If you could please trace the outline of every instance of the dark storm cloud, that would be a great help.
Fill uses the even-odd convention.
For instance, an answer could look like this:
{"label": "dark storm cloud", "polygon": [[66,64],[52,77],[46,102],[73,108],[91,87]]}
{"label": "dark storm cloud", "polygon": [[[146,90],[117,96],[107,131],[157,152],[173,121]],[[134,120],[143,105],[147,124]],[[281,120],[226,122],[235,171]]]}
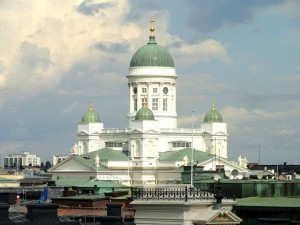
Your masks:
{"label": "dark storm cloud", "polygon": [[127,44],[113,43],[103,42],[99,42],[97,43],[93,46],[97,49],[109,52],[116,52],[121,53],[128,52],[129,50],[129,45]]}
{"label": "dark storm cloud", "polygon": [[223,0],[219,1],[205,0],[196,1],[192,0],[186,0],[186,5],[189,11],[189,15],[187,21],[187,25],[199,31],[204,32],[211,32],[217,29],[221,28],[225,26],[232,26],[253,21],[255,18],[255,14],[259,11],[275,5],[282,4],[284,3],[284,0],[253,0],[249,1],[245,0],[238,1],[234,0]]}
{"label": "dark storm cloud", "polygon": [[20,47],[21,59],[22,63],[26,65],[28,67],[33,69],[38,67],[42,67],[43,69],[47,69],[51,63],[51,60],[49,50],[46,48],[40,48],[34,44],[25,41],[21,43]]}
{"label": "dark storm cloud", "polygon": [[109,3],[94,3],[93,0],[85,0],[77,7],[77,11],[86,15],[93,15],[99,12],[101,11],[99,10],[104,10],[105,8],[110,7],[113,5]]}

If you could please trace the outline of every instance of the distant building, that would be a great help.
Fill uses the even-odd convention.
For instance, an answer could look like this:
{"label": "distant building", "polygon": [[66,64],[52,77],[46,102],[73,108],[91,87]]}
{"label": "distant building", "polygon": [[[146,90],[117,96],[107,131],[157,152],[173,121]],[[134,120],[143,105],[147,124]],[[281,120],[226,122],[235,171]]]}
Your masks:
{"label": "distant building", "polygon": [[70,155],[59,156],[53,155],[52,160],[52,166],[54,166],[59,163],[68,158],[69,156]]}
{"label": "distant building", "polygon": [[40,157],[34,154],[30,154],[29,152],[24,152],[20,154],[10,154],[4,158],[4,167],[8,168],[11,167],[32,166],[39,166],[41,165],[41,161]]}
{"label": "distant building", "polygon": [[280,179],[289,180],[300,179],[300,167],[299,163],[298,165],[287,164],[285,161],[283,164],[260,164],[260,165],[252,163],[248,165],[248,167],[251,171],[251,175],[252,174],[256,171],[258,171],[259,174],[260,170],[262,173],[268,172],[272,174],[274,179]]}

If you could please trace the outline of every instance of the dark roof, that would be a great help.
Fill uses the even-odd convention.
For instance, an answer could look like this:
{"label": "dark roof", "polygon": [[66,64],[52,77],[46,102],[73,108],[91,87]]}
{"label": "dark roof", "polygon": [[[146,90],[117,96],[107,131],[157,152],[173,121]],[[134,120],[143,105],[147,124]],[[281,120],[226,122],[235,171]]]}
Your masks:
{"label": "dark roof", "polygon": [[261,165],[261,164],[259,165],[253,165],[248,169],[253,170],[265,170],[263,169],[267,168],[267,170],[273,170],[277,171],[277,167],[279,173],[296,172],[300,173],[300,165],[296,165],[280,164],[276,165],[272,164],[267,164]]}

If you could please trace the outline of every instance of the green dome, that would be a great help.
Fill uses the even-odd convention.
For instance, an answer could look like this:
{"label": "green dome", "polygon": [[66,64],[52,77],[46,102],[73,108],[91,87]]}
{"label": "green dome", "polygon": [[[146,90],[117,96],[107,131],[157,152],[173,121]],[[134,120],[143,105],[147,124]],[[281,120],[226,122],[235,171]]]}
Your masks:
{"label": "green dome", "polygon": [[213,103],[212,109],[205,115],[204,122],[223,122],[223,119],[221,114],[215,109],[215,105]]}
{"label": "green dome", "polygon": [[134,54],[132,58],[130,63],[130,67],[145,67],[149,66],[166,67],[174,67],[174,62],[172,57],[170,53],[164,48],[158,45],[156,41],[155,40],[155,36],[151,36],[150,35],[148,44],[138,49]]}
{"label": "green dome", "polygon": [[154,120],[154,115],[152,111],[153,110],[150,110],[145,104],[142,108],[137,111],[135,118],[135,120]]}
{"label": "green dome", "polygon": [[96,113],[93,109],[92,103],[90,103],[90,106],[89,111],[85,112],[82,118],[82,122],[85,123],[93,123],[100,122],[100,118],[97,112]]}

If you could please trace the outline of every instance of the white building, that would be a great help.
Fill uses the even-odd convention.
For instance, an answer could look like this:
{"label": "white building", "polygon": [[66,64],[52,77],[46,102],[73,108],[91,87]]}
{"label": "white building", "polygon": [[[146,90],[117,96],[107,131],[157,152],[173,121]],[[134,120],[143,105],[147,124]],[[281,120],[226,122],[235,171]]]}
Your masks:
{"label": "white building", "polygon": [[[95,169],[94,156],[100,155],[100,168],[104,170],[96,173],[103,179],[127,180],[150,183],[158,182],[157,170],[168,169],[173,172],[186,162],[195,162],[209,170],[215,170],[219,164],[228,170],[238,169],[241,173],[247,170],[227,161],[227,125],[223,120],[222,116],[217,110],[214,102],[203,120],[201,127],[185,128],[177,128],[177,103],[176,82],[177,76],[172,56],[166,49],[158,45],[155,39],[153,23],[151,23],[150,30],[151,34],[148,43],[136,51],[131,59],[129,71],[127,76],[128,80],[129,110],[127,115],[128,128],[105,128],[91,102],[89,109],[83,116],[81,121],[78,125],[78,144],[73,150],[74,158],[65,161],[65,167],[60,163],[51,169],[53,174],[66,173],[66,167],[75,169],[70,161],[78,163],[79,157],[81,164],[83,158],[93,164],[93,170]],[[170,175],[170,179],[178,179],[178,170],[175,176]],[[114,170],[118,170],[118,176],[110,173]],[[145,170],[154,170],[146,174]],[[193,155],[191,149],[195,149]],[[91,169],[88,165],[87,171]],[[135,174],[130,175],[135,170]]]}
{"label": "white building", "polygon": [[30,154],[29,152],[24,152],[20,154],[10,154],[4,158],[4,166],[7,167],[14,167],[19,166],[17,167],[24,166],[30,166],[28,165],[35,166],[39,166],[41,165],[41,161],[40,157],[34,154]]}

